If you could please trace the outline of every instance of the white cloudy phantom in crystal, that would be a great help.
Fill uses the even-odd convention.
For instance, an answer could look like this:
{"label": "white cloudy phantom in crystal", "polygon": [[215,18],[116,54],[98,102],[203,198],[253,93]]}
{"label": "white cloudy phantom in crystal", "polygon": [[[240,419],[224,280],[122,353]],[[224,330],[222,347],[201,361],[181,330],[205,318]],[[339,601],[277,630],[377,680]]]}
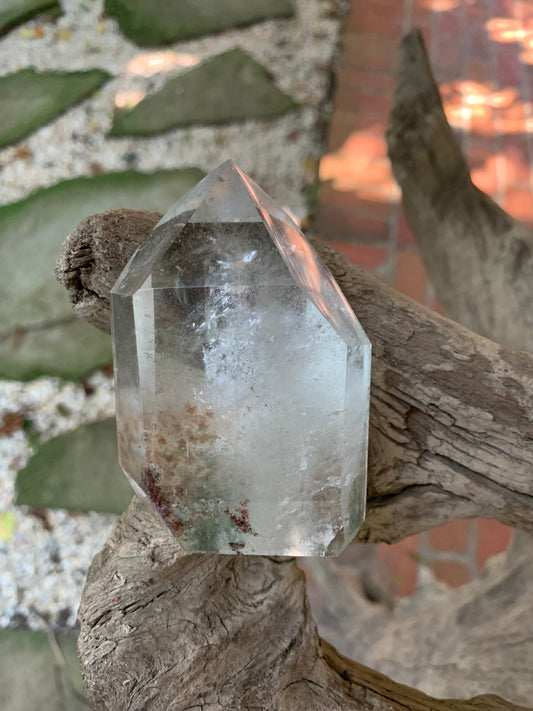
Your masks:
{"label": "white cloudy phantom in crystal", "polygon": [[115,365],[119,452],[121,465],[137,492],[147,494],[186,552],[322,556],[339,554],[361,526],[365,508],[370,364],[371,346],[334,279],[290,217],[232,162],[226,162],[172,206],[125,268],[112,290],[112,319]]}

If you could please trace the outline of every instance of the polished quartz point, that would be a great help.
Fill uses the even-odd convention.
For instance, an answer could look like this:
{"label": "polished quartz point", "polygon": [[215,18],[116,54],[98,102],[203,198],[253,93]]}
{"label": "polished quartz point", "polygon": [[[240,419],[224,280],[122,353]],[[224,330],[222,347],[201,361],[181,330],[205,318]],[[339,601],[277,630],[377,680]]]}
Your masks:
{"label": "polished quartz point", "polygon": [[230,160],[211,173],[167,211],[150,236],[128,263],[111,292],[120,463],[137,493],[147,495],[186,552],[232,553],[313,556],[337,555],[348,544],[362,523],[365,508],[370,356],[370,343],[335,281],[291,218]]}

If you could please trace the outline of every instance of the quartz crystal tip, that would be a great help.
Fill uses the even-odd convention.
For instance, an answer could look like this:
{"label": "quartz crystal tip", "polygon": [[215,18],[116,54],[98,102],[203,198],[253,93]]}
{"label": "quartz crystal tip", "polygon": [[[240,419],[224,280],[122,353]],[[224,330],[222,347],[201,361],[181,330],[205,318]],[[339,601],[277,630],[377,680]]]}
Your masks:
{"label": "quartz crystal tip", "polygon": [[365,504],[371,345],[334,279],[293,220],[231,160],[218,167],[168,210],[148,239],[131,258],[111,291],[119,454],[121,465],[137,493],[147,496],[186,552],[311,556],[338,555],[349,542],[363,521]]}

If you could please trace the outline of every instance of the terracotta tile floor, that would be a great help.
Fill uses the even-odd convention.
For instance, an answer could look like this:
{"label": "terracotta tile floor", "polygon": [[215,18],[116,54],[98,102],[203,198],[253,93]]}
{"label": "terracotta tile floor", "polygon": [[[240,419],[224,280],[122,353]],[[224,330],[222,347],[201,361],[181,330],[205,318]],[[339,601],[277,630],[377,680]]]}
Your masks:
{"label": "terracotta tile floor", "polygon": [[[422,28],[449,121],[456,130],[469,161],[474,182],[514,216],[533,226],[533,2],[516,0],[353,0],[346,23],[327,150],[320,164],[320,178],[325,183],[321,191],[314,232],[359,265],[373,271],[407,295],[433,308],[437,306],[425,269],[401,209],[400,192],[392,177],[384,137],[395,83],[396,55],[401,34],[416,26]],[[477,575],[489,556],[508,547],[512,532],[497,522],[480,520],[454,523],[391,547],[380,547],[378,555],[389,563],[402,594],[409,594],[415,584],[417,560],[428,562],[439,577],[455,587]]]}

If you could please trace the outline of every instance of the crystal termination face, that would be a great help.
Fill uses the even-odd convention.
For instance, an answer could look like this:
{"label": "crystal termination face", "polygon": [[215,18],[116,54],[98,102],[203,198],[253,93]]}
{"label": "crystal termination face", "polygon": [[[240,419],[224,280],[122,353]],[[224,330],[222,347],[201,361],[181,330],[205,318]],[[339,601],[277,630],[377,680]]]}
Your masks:
{"label": "crystal termination face", "polygon": [[119,452],[121,466],[138,494],[147,495],[186,552],[313,556],[338,555],[354,536],[364,519],[371,345],[335,281],[291,218],[231,161],[217,168],[171,208],[125,267],[111,293]]}

